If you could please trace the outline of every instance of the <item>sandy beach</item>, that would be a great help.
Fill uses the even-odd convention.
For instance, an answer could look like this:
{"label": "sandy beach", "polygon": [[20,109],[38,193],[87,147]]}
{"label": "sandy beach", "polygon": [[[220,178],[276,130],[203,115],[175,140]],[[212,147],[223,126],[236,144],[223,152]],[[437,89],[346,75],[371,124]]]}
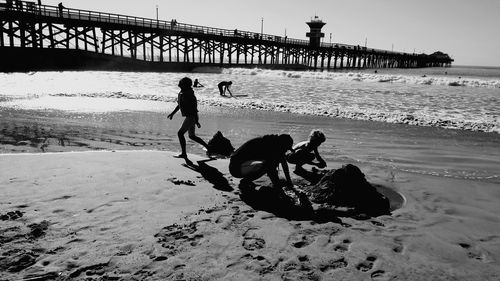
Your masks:
{"label": "sandy beach", "polygon": [[[406,204],[389,215],[362,219],[347,217],[332,217],[330,221],[298,220],[284,218],[272,212],[252,208],[244,201],[238,188],[239,181],[228,174],[226,159],[207,161],[206,157],[189,155],[197,169],[187,168],[183,160],[172,157],[173,151],[95,151],[88,152],[0,154],[1,179],[0,201],[1,227],[0,280],[498,280],[500,251],[498,192],[497,186],[479,187],[476,182],[400,173],[389,181],[376,169],[363,170],[370,182],[384,185],[405,195]],[[256,185],[265,186],[271,184],[263,177]],[[300,178],[292,175],[297,187],[304,183]]]}
{"label": "sandy beach", "polygon": [[[207,141],[219,130],[237,147],[251,138],[268,134],[290,134],[296,143],[306,139],[311,129],[322,129],[327,139],[318,149],[331,171],[348,164],[355,164],[379,192],[389,197],[392,211],[387,216],[361,216],[312,204],[313,212],[304,207],[304,199],[287,191],[273,190],[266,175],[258,180],[253,191],[240,189],[239,182],[228,173],[228,159],[208,159],[200,146],[189,139],[186,143],[191,163],[171,157],[180,151],[176,134],[182,120],[179,115],[168,121],[167,116],[175,106],[174,99],[121,93],[121,84],[132,83],[124,92],[138,91],[146,78],[156,85],[178,80],[175,76],[131,73],[104,73],[120,85],[109,94],[94,88],[87,97],[70,92],[84,90],[63,85],[40,97],[23,88],[19,98],[14,90],[18,84],[41,85],[46,76],[72,78],[75,73],[43,73],[12,77],[12,95],[6,95],[0,113],[0,280],[427,280],[500,280],[500,234],[499,143],[498,133],[383,122],[329,116],[336,108],[328,104],[328,91],[314,93],[322,99],[300,100],[313,81],[328,87],[344,87],[363,100],[374,93],[385,94],[400,88],[406,96],[407,86],[353,83],[330,85],[327,79],[276,78],[258,79],[251,75],[234,76],[250,94],[264,81],[271,83],[268,88],[281,90],[265,92],[271,103],[256,95],[232,100],[211,95],[210,89],[198,92],[201,127],[196,134]],[[290,112],[286,102],[294,101],[328,114],[319,115]],[[303,193],[311,185],[301,177],[291,173],[295,189]],[[220,79],[224,74],[204,74],[202,81]],[[287,81],[292,98],[281,94],[286,92],[280,88]],[[90,79],[102,78],[100,73],[84,73]],[[360,95],[356,87],[367,88],[368,94]],[[150,93],[162,93],[168,91],[159,86]],[[355,102],[351,99],[336,97],[349,104]],[[17,79],[36,79],[22,84]],[[427,92],[426,86],[419,86],[420,91]],[[374,111],[371,116],[385,116]]]}
{"label": "sandy beach", "polygon": [[500,1],[322,1],[104,1],[0,0],[0,281],[359,281],[500,281],[500,41],[496,27],[500,26]]}

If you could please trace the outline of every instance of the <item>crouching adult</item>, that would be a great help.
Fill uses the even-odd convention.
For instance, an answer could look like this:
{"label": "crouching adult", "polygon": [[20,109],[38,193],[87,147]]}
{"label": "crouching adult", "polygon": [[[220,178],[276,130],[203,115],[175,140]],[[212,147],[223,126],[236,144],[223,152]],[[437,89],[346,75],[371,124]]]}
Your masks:
{"label": "crouching adult", "polygon": [[241,184],[246,184],[261,177],[265,174],[267,174],[275,188],[281,187],[278,171],[279,164],[281,164],[286,178],[286,182],[289,187],[293,186],[290,176],[286,156],[287,150],[292,150],[293,140],[290,135],[286,134],[280,135],[266,135],[249,140],[240,147],[231,155],[229,169],[231,175],[237,178],[242,178]]}

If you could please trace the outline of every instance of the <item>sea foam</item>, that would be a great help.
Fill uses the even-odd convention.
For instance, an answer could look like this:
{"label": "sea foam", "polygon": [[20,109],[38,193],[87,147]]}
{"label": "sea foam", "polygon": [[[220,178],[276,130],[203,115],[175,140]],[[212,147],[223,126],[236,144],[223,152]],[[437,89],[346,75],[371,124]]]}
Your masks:
{"label": "sea foam", "polygon": [[286,71],[259,69],[233,68],[223,70],[222,74],[245,75],[249,75],[267,77],[305,78],[316,79],[320,79],[340,81],[348,81],[388,83],[397,83],[423,85],[461,86],[468,87],[500,88],[500,79],[489,79],[437,76],[431,76],[421,75],[423,76],[407,75],[384,74],[361,72],[352,72],[312,71]]}

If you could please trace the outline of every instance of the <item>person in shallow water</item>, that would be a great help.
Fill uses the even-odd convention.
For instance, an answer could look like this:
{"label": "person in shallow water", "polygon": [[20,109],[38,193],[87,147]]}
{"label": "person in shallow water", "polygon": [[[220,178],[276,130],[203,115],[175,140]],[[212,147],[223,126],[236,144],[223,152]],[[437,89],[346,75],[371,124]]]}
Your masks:
{"label": "person in shallow water", "polygon": [[291,180],[287,163],[285,156],[288,150],[292,150],[293,140],[290,135],[286,134],[280,135],[266,135],[249,140],[236,150],[231,156],[229,166],[229,170],[232,176],[238,178],[242,178],[242,183],[248,183],[259,178],[265,174],[267,174],[271,180],[274,187],[280,187],[278,171],[278,166],[281,163],[288,187],[293,187]]}
{"label": "person in shallow water", "polygon": [[176,107],[168,117],[171,121],[176,112],[180,109],[181,113],[185,118],[178,132],[178,136],[181,148],[181,153],[174,157],[181,158],[187,158],[186,147],[186,141],[184,135],[188,131],[189,138],[202,145],[208,150],[208,145],[200,138],[195,134],[195,125],[199,128],[201,127],[199,120],[197,106],[197,100],[194,94],[192,87],[192,81],[189,77],[185,77],[180,80],[178,85],[181,90],[178,95],[178,104]]}
{"label": "person in shallow water", "polygon": [[313,165],[322,168],[326,167],[326,162],[323,160],[318,151],[318,148],[326,139],[322,131],[318,130],[312,130],[309,136],[309,140],[300,142],[293,147],[293,152],[287,153],[287,161],[292,164],[296,164],[295,172],[299,172],[304,169],[301,167],[306,164]]}
{"label": "person in shallow water", "polygon": [[233,96],[231,92],[230,89],[229,89],[232,84],[232,81],[223,81],[218,84],[218,88],[221,96],[225,96],[225,92],[228,91],[231,96],[232,98]]}
{"label": "person in shallow water", "polygon": [[203,87],[205,86],[201,84],[198,80],[199,79],[195,79],[194,82],[193,88],[194,87],[195,88],[199,87]]}

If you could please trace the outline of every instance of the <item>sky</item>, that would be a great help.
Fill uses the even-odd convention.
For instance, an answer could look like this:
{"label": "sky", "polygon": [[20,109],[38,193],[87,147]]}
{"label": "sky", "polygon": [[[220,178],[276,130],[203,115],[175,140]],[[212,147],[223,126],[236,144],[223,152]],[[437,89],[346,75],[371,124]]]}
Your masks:
{"label": "sky", "polygon": [[[80,9],[121,14],[155,19],[157,7],[160,21],[175,19],[179,22],[233,30],[235,29],[256,32],[260,32],[261,26],[266,34],[279,35],[297,39],[307,39],[305,35],[310,28],[304,23],[317,16],[326,23],[322,30],[325,34],[323,42],[331,42],[364,46],[366,41],[366,47],[389,50],[430,54],[436,51],[441,51],[448,54],[455,60],[454,65],[492,66],[500,66],[500,0],[244,0],[79,0],[63,0],[63,5],[68,8]],[[43,4],[56,6],[62,0],[42,0]]]}

